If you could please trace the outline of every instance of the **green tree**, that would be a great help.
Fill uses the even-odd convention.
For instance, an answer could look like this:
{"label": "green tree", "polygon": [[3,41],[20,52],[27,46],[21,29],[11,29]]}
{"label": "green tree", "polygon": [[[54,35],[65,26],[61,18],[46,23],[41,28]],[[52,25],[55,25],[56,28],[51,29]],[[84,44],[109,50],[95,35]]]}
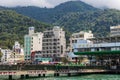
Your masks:
{"label": "green tree", "polygon": [[0,49],[0,60],[3,54],[2,53]]}

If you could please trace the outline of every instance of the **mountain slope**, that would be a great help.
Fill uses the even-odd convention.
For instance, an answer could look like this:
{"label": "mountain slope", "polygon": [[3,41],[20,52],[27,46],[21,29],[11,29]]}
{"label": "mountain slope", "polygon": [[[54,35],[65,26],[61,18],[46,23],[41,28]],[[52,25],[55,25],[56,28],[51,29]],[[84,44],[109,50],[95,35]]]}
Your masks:
{"label": "mountain slope", "polygon": [[46,8],[30,7],[23,7],[11,8],[14,10],[20,13],[31,17],[38,20],[56,25],[63,26],[66,31],[71,32],[77,32],[81,30],[88,30],[88,29],[92,30],[95,34],[95,36],[105,36],[109,35],[109,27],[113,25],[117,25],[120,24],[119,20],[120,16],[119,14],[120,14],[118,10],[108,10],[110,9],[102,10],[98,9],[91,6],[83,2],[79,1],[68,1],[70,2],[66,2],[59,5],[54,8],[49,8],[51,9]]}
{"label": "mountain slope", "polygon": [[74,12],[86,12],[91,11],[98,10],[98,9],[87,4],[81,1],[70,1],[63,3],[59,5],[54,8],[55,11],[60,11],[65,13]]}
{"label": "mountain slope", "polygon": [[14,10],[19,13],[30,17],[41,21],[49,23],[53,23],[57,21],[55,20],[57,20],[64,15],[68,13],[75,12],[85,12],[89,11],[100,10],[89,5],[84,3],[85,2],[77,1],[68,1],[70,2],[66,2],[59,5],[54,8],[45,8],[31,7],[33,6],[27,7],[20,7],[12,8],[10,9]]}
{"label": "mountain slope", "polygon": [[109,9],[108,10],[94,11],[95,12],[79,13],[80,12],[76,13],[70,13],[65,15],[58,20],[55,24],[62,26],[66,27],[64,28],[71,32],[77,32],[81,30],[92,30],[94,33],[96,37],[105,36],[109,35],[110,29],[109,31],[110,26],[116,25],[120,24],[120,12],[119,10]]}
{"label": "mountain slope", "polygon": [[46,28],[50,27],[48,24],[42,23],[38,21],[32,19],[28,17],[26,17],[15,12],[10,10],[0,10],[0,47],[6,47],[6,46],[10,48],[12,47],[11,45],[13,44],[15,40],[17,40],[21,42],[22,44],[23,42],[24,35],[28,33],[28,27],[33,26],[35,26],[36,31],[42,31]]}

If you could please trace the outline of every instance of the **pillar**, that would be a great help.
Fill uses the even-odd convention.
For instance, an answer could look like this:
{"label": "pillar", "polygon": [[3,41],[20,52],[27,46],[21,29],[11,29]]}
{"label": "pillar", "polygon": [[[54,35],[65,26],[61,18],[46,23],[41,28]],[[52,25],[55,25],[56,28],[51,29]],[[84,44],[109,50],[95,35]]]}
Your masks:
{"label": "pillar", "polygon": [[12,75],[9,75],[9,80],[12,80]]}

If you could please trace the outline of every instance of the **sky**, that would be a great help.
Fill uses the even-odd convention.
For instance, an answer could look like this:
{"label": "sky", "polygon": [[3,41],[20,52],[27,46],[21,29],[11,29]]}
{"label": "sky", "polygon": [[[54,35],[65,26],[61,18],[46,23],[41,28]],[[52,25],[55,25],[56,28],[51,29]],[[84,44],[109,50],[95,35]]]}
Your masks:
{"label": "sky", "polygon": [[[0,6],[10,7],[23,6],[31,6],[44,7],[51,8],[55,7],[55,6],[60,4],[61,3],[69,1],[76,1],[74,0],[0,0]],[[119,9],[120,11],[120,0],[80,0],[95,7],[100,8],[106,7],[107,8],[112,8]]]}

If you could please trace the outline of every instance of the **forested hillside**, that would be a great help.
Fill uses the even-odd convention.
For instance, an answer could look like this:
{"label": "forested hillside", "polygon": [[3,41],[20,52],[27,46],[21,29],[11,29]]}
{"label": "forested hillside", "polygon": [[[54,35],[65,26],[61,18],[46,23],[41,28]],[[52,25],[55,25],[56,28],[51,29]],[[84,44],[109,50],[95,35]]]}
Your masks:
{"label": "forested hillside", "polygon": [[82,13],[79,12],[75,13],[70,13],[65,15],[58,20],[56,22],[57,25],[64,26],[65,29],[71,32],[77,32],[81,30],[92,30],[94,33],[96,37],[105,36],[109,36],[110,28],[110,26],[115,26],[120,24],[120,11],[118,10],[110,9],[106,9],[108,10],[104,10],[91,12],[84,13],[86,12]]}
{"label": "forested hillside", "polygon": [[[70,34],[74,32],[78,32],[82,30],[92,30],[95,36],[95,37],[108,36],[109,36],[110,29],[110,26],[115,26],[120,24],[120,12],[119,10],[111,9],[107,9],[103,10],[95,8],[87,4],[80,1],[68,1],[70,2],[66,2],[59,5],[54,8],[47,8],[29,7],[24,7],[8,8],[0,7],[0,47],[4,47],[9,46],[7,47],[11,48],[11,46],[15,40],[19,40],[22,44],[24,35],[28,32],[28,27],[33,26],[35,26],[36,31],[42,31],[49,27],[51,26],[47,24],[46,23],[50,23],[53,27],[53,25],[61,26],[66,32],[66,37],[68,42],[69,40]],[[45,23],[44,23],[38,22],[40,21],[45,22]],[[32,17],[34,19],[31,19]],[[29,18],[30,16],[31,18]],[[37,21],[38,19],[39,21]],[[16,13],[17,12],[19,13]],[[24,15],[26,16],[23,16]],[[29,17],[26,17],[27,16]]]}
{"label": "forested hillside", "polygon": [[19,43],[23,43],[24,35],[28,33],[28,27],[33,26],[36,28],[36,31],[41,31],[46,30],[44,29],[50,27],[50,25],[43,23],[40,22],[32,19],[30,18],[19,14],[14,11],[8,10],[0,10],[0,47],[5,48],[5,47],[12,48],[12,46],[15,40],[17,40],[21,42]]}
{"label": "forested hillside", "polygon": [[120,24],[120,12],[119,10],[109,9],[103,10],[95,8],[83,2],[79,1],[68,1],[70,2],[66,2],[59,5],[54,8],[46,8],[30,7],[23,7],[11,8],[14,10],[20,13],[41,21],[53,24],[53,25],[57,25],[61,26],[66,30],[69,32],[77,32],[81,30],[90,30],[88,29],[92,30],[96,37],[105,36],[109,35],[109,30],[110,32],[109,27],[111,26]]}
{"label": "forested hillside", "polygon": [[75,12],[82,12],[95,11],[96,9],[96,11],[100,9],[98,9],[93,7],[83,2],[79,1],[68,1],[70,2],[66,2],[59,5],[54,8],[42,8],[30,6],[28,7],[23,7],[9,8],[10,9],[14,10],[19,13],[30,17],[38,20],[44,22],[51,23],[51,24],[55,22],[64,15],[68,13]]}

